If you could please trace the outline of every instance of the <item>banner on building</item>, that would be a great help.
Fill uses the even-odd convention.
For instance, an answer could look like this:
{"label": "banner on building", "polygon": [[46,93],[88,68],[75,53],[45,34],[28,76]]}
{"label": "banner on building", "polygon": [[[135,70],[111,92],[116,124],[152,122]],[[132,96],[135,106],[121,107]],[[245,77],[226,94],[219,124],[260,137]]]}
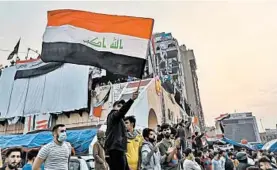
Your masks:
{"label": "banner on building", "polygon": [[50,126],[51,128],[51,123],[50,116],[51,118],[50,114],[46,113],[44,114],[35,115],[27,116],[25,117],[24,132],[24,134],[34,131],[39,130],[45,130],[49,129]]}
{"label": "banner on building", "polygon": [[227,145],[213,145],[215,151],[223,150],[224,151],[234,149],[234,146],[230,144],[225,144]]}
{"label": "banner on building", "polygon": [[154,39],[155,37],[154,42],[156,42],[154,43],[168,40],[172,40],[173,38],[171,33],[167,33],[163,32],[161,33],[159,33],[155,34]]}

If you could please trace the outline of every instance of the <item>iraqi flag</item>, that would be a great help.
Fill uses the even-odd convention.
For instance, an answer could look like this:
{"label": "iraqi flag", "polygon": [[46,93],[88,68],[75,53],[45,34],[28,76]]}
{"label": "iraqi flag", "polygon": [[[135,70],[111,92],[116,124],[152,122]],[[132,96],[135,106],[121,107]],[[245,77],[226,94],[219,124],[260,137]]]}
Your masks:
{"label": "iraqi flag", "polygon": [[105,69],[115,74],[117,74],[141,78],[144,70],[146,59],[153,28],[154,20],[149,18],[132,17],[128,16],[109,15],[75,10],[56,10],[48,12],[48,23],[43,38],[42,52],[41,59],[45,62],[60,62],[94,66]]}
{"label": "iraqi flag", "polygon": [[16,62],[16,66],[17,70],[14,79],[18,79],[29,78],[38,76],[46,74],[55,70],[59,68],[63,65],[63,63],[53,62],[46,63],[44,62],[38,57],[37,59],[32,59],[28,60],[18,61]]}

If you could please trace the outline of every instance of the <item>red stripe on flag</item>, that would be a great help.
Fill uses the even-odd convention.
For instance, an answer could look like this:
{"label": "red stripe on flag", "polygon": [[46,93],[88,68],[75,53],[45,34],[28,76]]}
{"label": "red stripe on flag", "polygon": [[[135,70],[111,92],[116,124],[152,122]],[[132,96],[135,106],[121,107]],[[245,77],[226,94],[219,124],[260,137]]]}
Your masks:
{"label": "red stripe on flag", "polygon": [[40,58],[40,56],[36,57],[38,58],[25,60],[20,60],[16,61],[16,64],[31,63],[30,62],[38,61]]}
{"label": "red stripe on flag", "polygon": [[47,129],[48,127],[48,125],[46,124],[44,125],[36,126],[36,129]]}
{"label": "red stripe on flag", "polygon": [[48,123],[48,120],[39,120],[41,121],[37,121],[36,124],[39,124]]}

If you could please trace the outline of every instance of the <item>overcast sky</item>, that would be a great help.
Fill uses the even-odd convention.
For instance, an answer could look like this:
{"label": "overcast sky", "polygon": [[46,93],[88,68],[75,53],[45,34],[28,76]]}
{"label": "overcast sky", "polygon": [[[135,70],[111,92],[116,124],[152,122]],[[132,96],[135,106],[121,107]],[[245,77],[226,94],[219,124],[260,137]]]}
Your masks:
{"label": "overcast sky", "polygon": [[[262,119],[264,128],[275,128],[277,120],[277,53],[277,1],[240,1],[224,2],[216,1],[210,2],[206,1],[198,2],[99,2],[0,2],[0,48],[6,50],[12,50],[17,41],[21,37],[21,45],[19,51],[26,52],[28,47],[41,51],[42,36],[47,22],[46,13],[49,10],[65,8],[85,10],[102,13],[150,17],[155,19],[154,32],[172,32],[173,36],[177,38],[180,44],[184,44],[189,48],[194,49],[196,60],[198,67],[198,72],[200,91],[204,112],[208,125],[214,125],[214,118],[223,113],[238,111],[236,112],[251,111],[256,115],[259,128],[261,129],[260,119]],[[6,59],[9,53],[0,51],[0,63],[6,63]],[[20,53],[22,59],[26,54]]]}

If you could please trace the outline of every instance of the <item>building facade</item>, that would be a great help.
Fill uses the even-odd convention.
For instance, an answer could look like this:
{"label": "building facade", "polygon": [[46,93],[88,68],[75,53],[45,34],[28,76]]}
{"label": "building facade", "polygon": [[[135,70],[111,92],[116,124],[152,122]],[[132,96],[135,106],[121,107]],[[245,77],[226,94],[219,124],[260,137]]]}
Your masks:
{"label": "building facade", "polygon": [[237,142],[241,142],[242,139],[246,139],[249,142],[261,142],[260,135],[258,129],[257,123],[256,121],[256,117],[252,115],[252,112],[246,112],[242,113],[231,113],[229,118],[227,118],[223,120],[224,132],[224,136]]}
{"label": "building facade", "polygon": [[200,93],[198,84],[198,80],[197,73],[196,74],[197,67],[195,58],[193,50],[191,50],[187,49],[185,45],[181,45],[179,49],[180,49],[181,62],[183,71],[184,74],[183,74],[185,85],[186,90],[187,100],[189,104],[193,115],[197,117],[198,119],[198,125],[203,131],[205,126],[205,121],[201,102]]}
{"label": "building facade", "polygon": [[[163,33],[158,33],[154,34],[151,43],[151,55],[152,69],[154,73],[160,77],[162,84],[163,88],[169,93],[173,95],[176,101],[186,112],[188,115],[190,112],[188,107],[187,98],[187,91],[184,76],[183,70],[183,66],[181,60],[181,53],[177,39],[173,37],[171,33],[161,32]],[[162,109],[164,115],[168,114],[168,110]]]}
{"label": "building facade", "polygon": [[277,128],[275,129],[265,129],[265,132],[260,133],[260,136],[262,143],[266,143],[272,140],[277,139]]}

